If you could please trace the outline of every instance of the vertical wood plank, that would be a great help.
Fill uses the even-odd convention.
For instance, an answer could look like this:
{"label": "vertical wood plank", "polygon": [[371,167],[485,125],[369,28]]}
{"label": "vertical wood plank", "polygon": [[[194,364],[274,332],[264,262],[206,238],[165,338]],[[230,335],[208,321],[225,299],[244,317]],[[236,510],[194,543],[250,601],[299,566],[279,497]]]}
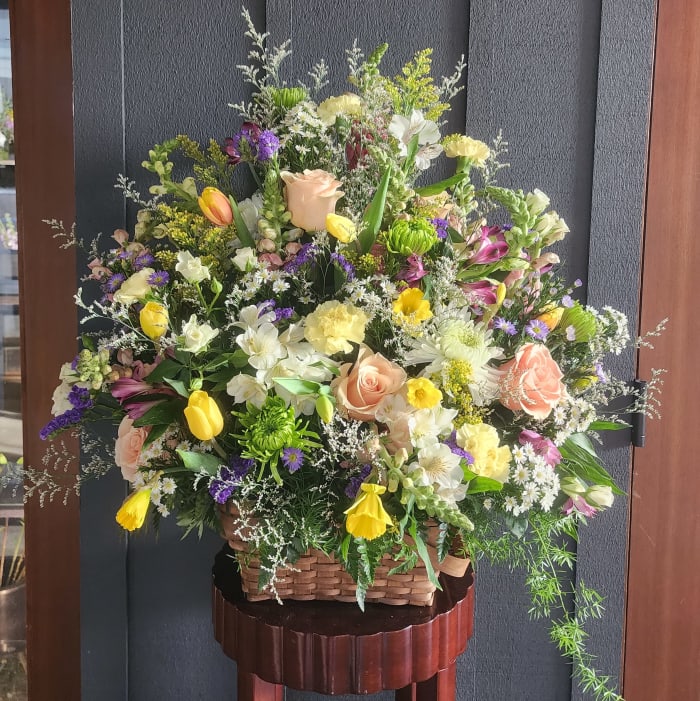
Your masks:
{"label": "vertical wood plank", "polygon": [[[60,218],[69,225],[74,219],[71,30],[70,1],[19,0],[10,2],[14,108],[15,112],[17,209],[20,240],[20,295],[24,460],[27,465],[39,469],[46,446],[38,438],[39,429],[50,419],[51,395],[56,386],[60,364],[75,354],[76,315],[72,297],[75,283],[73,255],[67,251],[58,266],[56,258],[57,246],[42,219]],[[25,505],[26,541],[28,688],[32,701],[74,701],[80,697],[79,589],[79,519],[77,498],[64,505],[60,499],[41,508],[36,498]],[[65,440],[69,451],[77,454],[76,442]],[[77,462],[65,476],[68,482],[77,468]]]}

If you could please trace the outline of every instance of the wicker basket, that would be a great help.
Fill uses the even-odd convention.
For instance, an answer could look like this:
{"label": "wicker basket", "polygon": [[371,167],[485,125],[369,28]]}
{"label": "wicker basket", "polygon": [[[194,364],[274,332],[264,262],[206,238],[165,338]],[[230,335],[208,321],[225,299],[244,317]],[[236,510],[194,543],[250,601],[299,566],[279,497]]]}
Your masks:
{"label": "wicker basket", "polygon": [[[278,598],[300,600],[329,600],[345,602],[356,602],[356,584],[338,561],[321,551],[311,549],[305,553],[289,568],[278,569],[275,585],[277,595],[266,589],[259,591],[260,560],[248,555],[249,548],[240,531],[237,511],[228,503],[220,513],[223,537],[228,541],[229,546],[239,554],[237,558],[240,568],[243,591],[249,601],[262,601]],[[397,564],[390,554],[385,554],[375,573],[374,585],[366,590],[365,601],[395,605],[431,606],[433,600],[435,588],[428,578],[424,563],[419,559],[417,565],[407,572],[399,574],[388,574]],[[438,530],[434,527],[434,537],[428,539],[428,549],[435,574],[443,573],[458,577],[464,575],[470,560],[449,555],[439,563],[436,549],[430,542],[435,542]]]}

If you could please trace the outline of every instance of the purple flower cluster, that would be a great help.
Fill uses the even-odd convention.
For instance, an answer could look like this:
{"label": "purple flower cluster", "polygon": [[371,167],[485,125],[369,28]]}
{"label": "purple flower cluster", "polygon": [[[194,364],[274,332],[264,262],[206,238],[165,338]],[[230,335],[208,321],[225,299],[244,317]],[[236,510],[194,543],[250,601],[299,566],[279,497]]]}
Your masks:
{"label": "purple flower cluster", "polygon": [[526,334],[537,340],[544,340],[549,332],[549,328],[544,321],[533,319],[527,323],[525,330]]}
{"label": "purple flower cluster", "polygon": [[258,309],[258,315],[259,317],[268,312],[274,311],[275,315],[274,323],[291,318],[294,312],[293,308],[289,307],[277,307],[277,302],[273,299],[262,301],[257,305]]}
{"label": "purple flower cluster", "polygon": [[449,437],[443,443],[448,446],[452,452],[454,454],[467,461],[469,465],[473,464],[474,460],[473,456],[467,451],[463,449],[457,444],[456,437],[456,431],[453,431]]}
{"label": "purple flower cluster", "polygon": [[148,279],[148,284],[155,287],[163,287],[168,284],[169,280],[169,274],[165,271],[159,270],[153,272]]}
{"label": "purple flower cluster", "polygon": [[515,326],[512,322],[508,321],[501,317],[495,317],[493,321],[493,328],[502,331],[508,335],[512,336],[517,334],[517,330]]}
{"label": "purple flower cluster", "polygon": [[445,240],[448,235],[447,229],[449,225],[447,220],[443,218],[435,217],[430,222],[436,230],[437,235],[440,240]]}
{"label": "purple flower cluster", "polygon": [[135,270],[138,271],[146,267],[151,266],[155,262],[155,258],[149,251],[145,251],[134,259],[133,265]]}
{"label": "purple flower cluster", "polygon": [[283,271],[290,273],[297,273],[305,264],[313,264],[318,251],[317,247],[312,243],[305,243],[301,248],[295,257],[291,260],[286,262],[283,266]]}
{"label": "purple flower cluster", "polygon": [[282,453],[282,461],[289,471],[290,473],[294,473],[302,467],[304,462],[304,455],[301,449],[291,447],[286,447]]}
{"label": "purple flower cluster", "polygon": [[236,164],[242,161],[255,161],[264,162],[272,159],[280,147],[280,142],[277,136],[271,130],[261,130],[259,126],[250,122],[245,122],[242,126],[240,131],[233,136],[225,139],[224,152],[228,155],[230,164]]}
{"label": "purple flower cluster", "polygon": [[355,269],[353,265],[341,254],[333,252],[330,257],[332,263],[333,263],[343,270],[345,274],[348,281],[352,281],[355,277]]}
{"label": "purple flower cluster", "polygon": [[345,493],[349,498],[354,499],[359,491],[361,485],[368,477],[372,469],[371,464],[364,464],[359,474],[351,477],[345,489]]}
{"label": "purple flower cluster", "polygon": [[245,459],[239,456],[235,455],[229,459],[229,466],[220,468],[218,476],[213,479],[209,487],[209,493],[216,502],[222,504],[226,502],[230,497],[235,488],[239,486],[241,482],[246,475],[254,466],[254,459]]}
{"label": "purple flower cluster", "polygon": [[55,433],[77,424],[81,421],[86,411],[93,407],[94,403],[87,388],[81,387],[74,385],[69,392],[68,399],[73,408],[66,411],[50,420],[40,431],[40,437],[43,441],[50,437]]}

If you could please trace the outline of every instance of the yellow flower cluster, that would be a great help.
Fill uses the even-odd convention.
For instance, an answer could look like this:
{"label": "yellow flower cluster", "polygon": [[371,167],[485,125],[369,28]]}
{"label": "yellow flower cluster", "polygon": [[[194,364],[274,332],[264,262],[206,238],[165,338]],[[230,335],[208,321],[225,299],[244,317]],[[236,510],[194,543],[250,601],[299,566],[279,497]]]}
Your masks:
{"label": "yellow flower cluster", "polygon": [[455,426],[459,427],[467,423],[473,424],[481,422],[481,412],[474,405],[468,386],[473,376],[473,369],[467,360],[451,360],[447,365],[442,378],[442,387],[451,399],[451,406],[459,412],[454,421]]}

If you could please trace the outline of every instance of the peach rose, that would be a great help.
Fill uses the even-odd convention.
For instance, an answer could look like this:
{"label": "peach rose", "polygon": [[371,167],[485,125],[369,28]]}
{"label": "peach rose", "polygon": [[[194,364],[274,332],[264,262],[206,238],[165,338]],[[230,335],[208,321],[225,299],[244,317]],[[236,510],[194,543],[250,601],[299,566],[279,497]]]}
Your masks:
{"label": "peach rose", "polygon": [[302,174],[283,171],[280,175],[286,184],[285,193],[287,208],[291,214],[291,221],[293,225],[308,231],[320,231],[325,229],[327,214],[335,212],[336,202],[345,194],[338,189],[342,184],[329,173],[323,170],[304,170]]}
{"label": "peach rose", "polygon": [[369,421],[374,419],[379,404],[383,398],[398,392],[406,382],[407,376],[404,370],[378,353],[373,353],[369,347],[361,345],[356,362],[343,364],[340,369],[342,373],[331,384],[340,409],[344,409],[348,416],[358,420]]}
{"label": "peach rose", "polygon": [[552,357],[549,351],[543,344],[527,343],[517,350],[513,359],[500,367],[503,373],[500,383],[500,402],[512,411],[521,410],[539,420],[545,419],[566,394],[566,390],[561,381],[563,376],[559,367]]}
{"label": "peach rose", "polygon": [[149,432],[148,428],[134,428],[132,419],[125,415],[120,424],[118,430],[118,435],[115,445],[115,463],[121,470],[123,478],[131,482],[134,480],[140,463],[140,454]]}

